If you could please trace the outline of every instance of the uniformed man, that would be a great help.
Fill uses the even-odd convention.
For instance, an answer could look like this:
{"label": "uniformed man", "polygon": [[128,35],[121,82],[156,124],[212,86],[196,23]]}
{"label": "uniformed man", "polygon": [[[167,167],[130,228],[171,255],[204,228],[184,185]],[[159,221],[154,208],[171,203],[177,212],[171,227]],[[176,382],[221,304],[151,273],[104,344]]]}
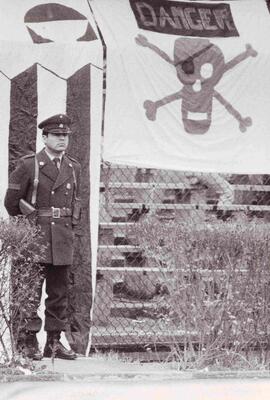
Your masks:
{"label": "uniformed man", "polygon": [[[25,156],[20,159],[16,168],[10,175],[8,188],[5,199],[5,207],[11,216],[30,213],[34,207],[36,216],[36,222],[41,228],[43,244],[47,245],[42,265],[43,275],[46,282],[46,289],[47,297],[45,301],[45,331],[47,331],[47,341],[43,352],[44,357],[54,357],[73,360],[77,355],[71,350],[66,349],[60,341],[61,332],[65,331],[67,320],[68,267],[72,264],[73,254],[74,225],[79,221],[80,207],[79,195],[80,187],[80,164],[64,152],[68,147],[71,122],[69,116],[60,113],[51,117],[42,122],[38,126],[42,131],[42,136],[45,147],[40,153]],[[26,316],[24,326],[20,336],[21,349],[25,356],[34,359],[41,359],[42,355],[39,349],[36,334],[41,328],[42,320],[36,315],[41,296],[41,287],[38,294],[38,300],[33,315]]]}

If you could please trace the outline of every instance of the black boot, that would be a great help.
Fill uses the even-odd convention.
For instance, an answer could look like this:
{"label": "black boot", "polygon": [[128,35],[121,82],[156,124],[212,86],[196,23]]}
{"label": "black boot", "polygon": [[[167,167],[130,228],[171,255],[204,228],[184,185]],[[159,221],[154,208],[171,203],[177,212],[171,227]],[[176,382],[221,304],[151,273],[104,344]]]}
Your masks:
{"label": "black boot", "polygon": [[37,339],[36,334],[36,332],[28,331],[26,331],[22,334],[21,334],[18,340],[17,349],[19,353],[23,355],[23,357],[39,361],[42,359],[42,354],[39,348]]}
{"label": "black boot", "polygon": [[52,332],[48,331],[47,334],[47,339],[43,355],[45,357],[53,358],[57,358],[69,360],[75,360],[77,357],[76,353],[71,350],[66,349],[60,341],[60,332],[56,331],[52,331]]}

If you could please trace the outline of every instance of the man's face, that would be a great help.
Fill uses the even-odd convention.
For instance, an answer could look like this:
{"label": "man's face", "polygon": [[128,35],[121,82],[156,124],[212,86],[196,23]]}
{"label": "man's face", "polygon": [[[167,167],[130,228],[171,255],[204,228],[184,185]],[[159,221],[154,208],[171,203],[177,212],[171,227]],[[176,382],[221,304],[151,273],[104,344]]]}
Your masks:
{"label": "man's face", "polygon": [[49,152],[62,154],[60,153],[64,152],[67,149],[69,141],[69,137],[67,133],[58,134],[48,133],[47,135],[43,135],[43,141],[45,145]]}

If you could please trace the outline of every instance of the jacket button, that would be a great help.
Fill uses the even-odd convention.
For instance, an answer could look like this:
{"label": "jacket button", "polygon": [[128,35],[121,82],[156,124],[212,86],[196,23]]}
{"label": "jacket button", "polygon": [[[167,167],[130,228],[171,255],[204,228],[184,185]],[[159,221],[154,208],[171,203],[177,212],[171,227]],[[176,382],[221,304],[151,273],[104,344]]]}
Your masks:
{"label": "jacket button", "polygon": [[66,223],[65,226],[68,227],[69,225],[70,224]]}
{"label": "jacket button", "polygon": [[56,222],[51,222],[51,225],[54,225],[55,223]]}
{"label": "jacket button", "polygon": [[53,191],[51,191],[51,193],[53,196],[55,192]]}

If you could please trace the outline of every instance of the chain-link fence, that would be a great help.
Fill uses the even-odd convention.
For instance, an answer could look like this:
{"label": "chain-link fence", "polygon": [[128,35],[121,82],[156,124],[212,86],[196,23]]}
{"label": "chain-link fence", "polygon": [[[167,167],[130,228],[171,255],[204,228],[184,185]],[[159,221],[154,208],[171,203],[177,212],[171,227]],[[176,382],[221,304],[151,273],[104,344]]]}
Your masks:
{"label": "chain-link fence", "polygon": [[[173,318],[168,287],[173,269],[171,264],[166,262],[164,255],[157,260],[157,248],[151,243],[158,235],[160,248],[160,231],[171,222],[187,223],[192,227],[200,226],[209,227],[218,224],[222,226],[236,224],[246,227],[252,224],[266,226],[270,216],[270,189],[268,175],[233,175],[213,174],[147,169],[103,164],[101,172],[99,243],[96,297],[94,311],[92,338],[93,347],[122,348],[132,348],[140,350],[154,348],[161,350],[172,343],[178,343],[184,340],[179,319]],[[143,226],[143,221],[156,220],[149,237],[149,231],[136,230],[136,226]],[[213,251],[210,245],[203,256],[209,254],[209,260]],[[177,244],[176,253],[181,245]],[[164,235],[168,234],[163,230]]]}

